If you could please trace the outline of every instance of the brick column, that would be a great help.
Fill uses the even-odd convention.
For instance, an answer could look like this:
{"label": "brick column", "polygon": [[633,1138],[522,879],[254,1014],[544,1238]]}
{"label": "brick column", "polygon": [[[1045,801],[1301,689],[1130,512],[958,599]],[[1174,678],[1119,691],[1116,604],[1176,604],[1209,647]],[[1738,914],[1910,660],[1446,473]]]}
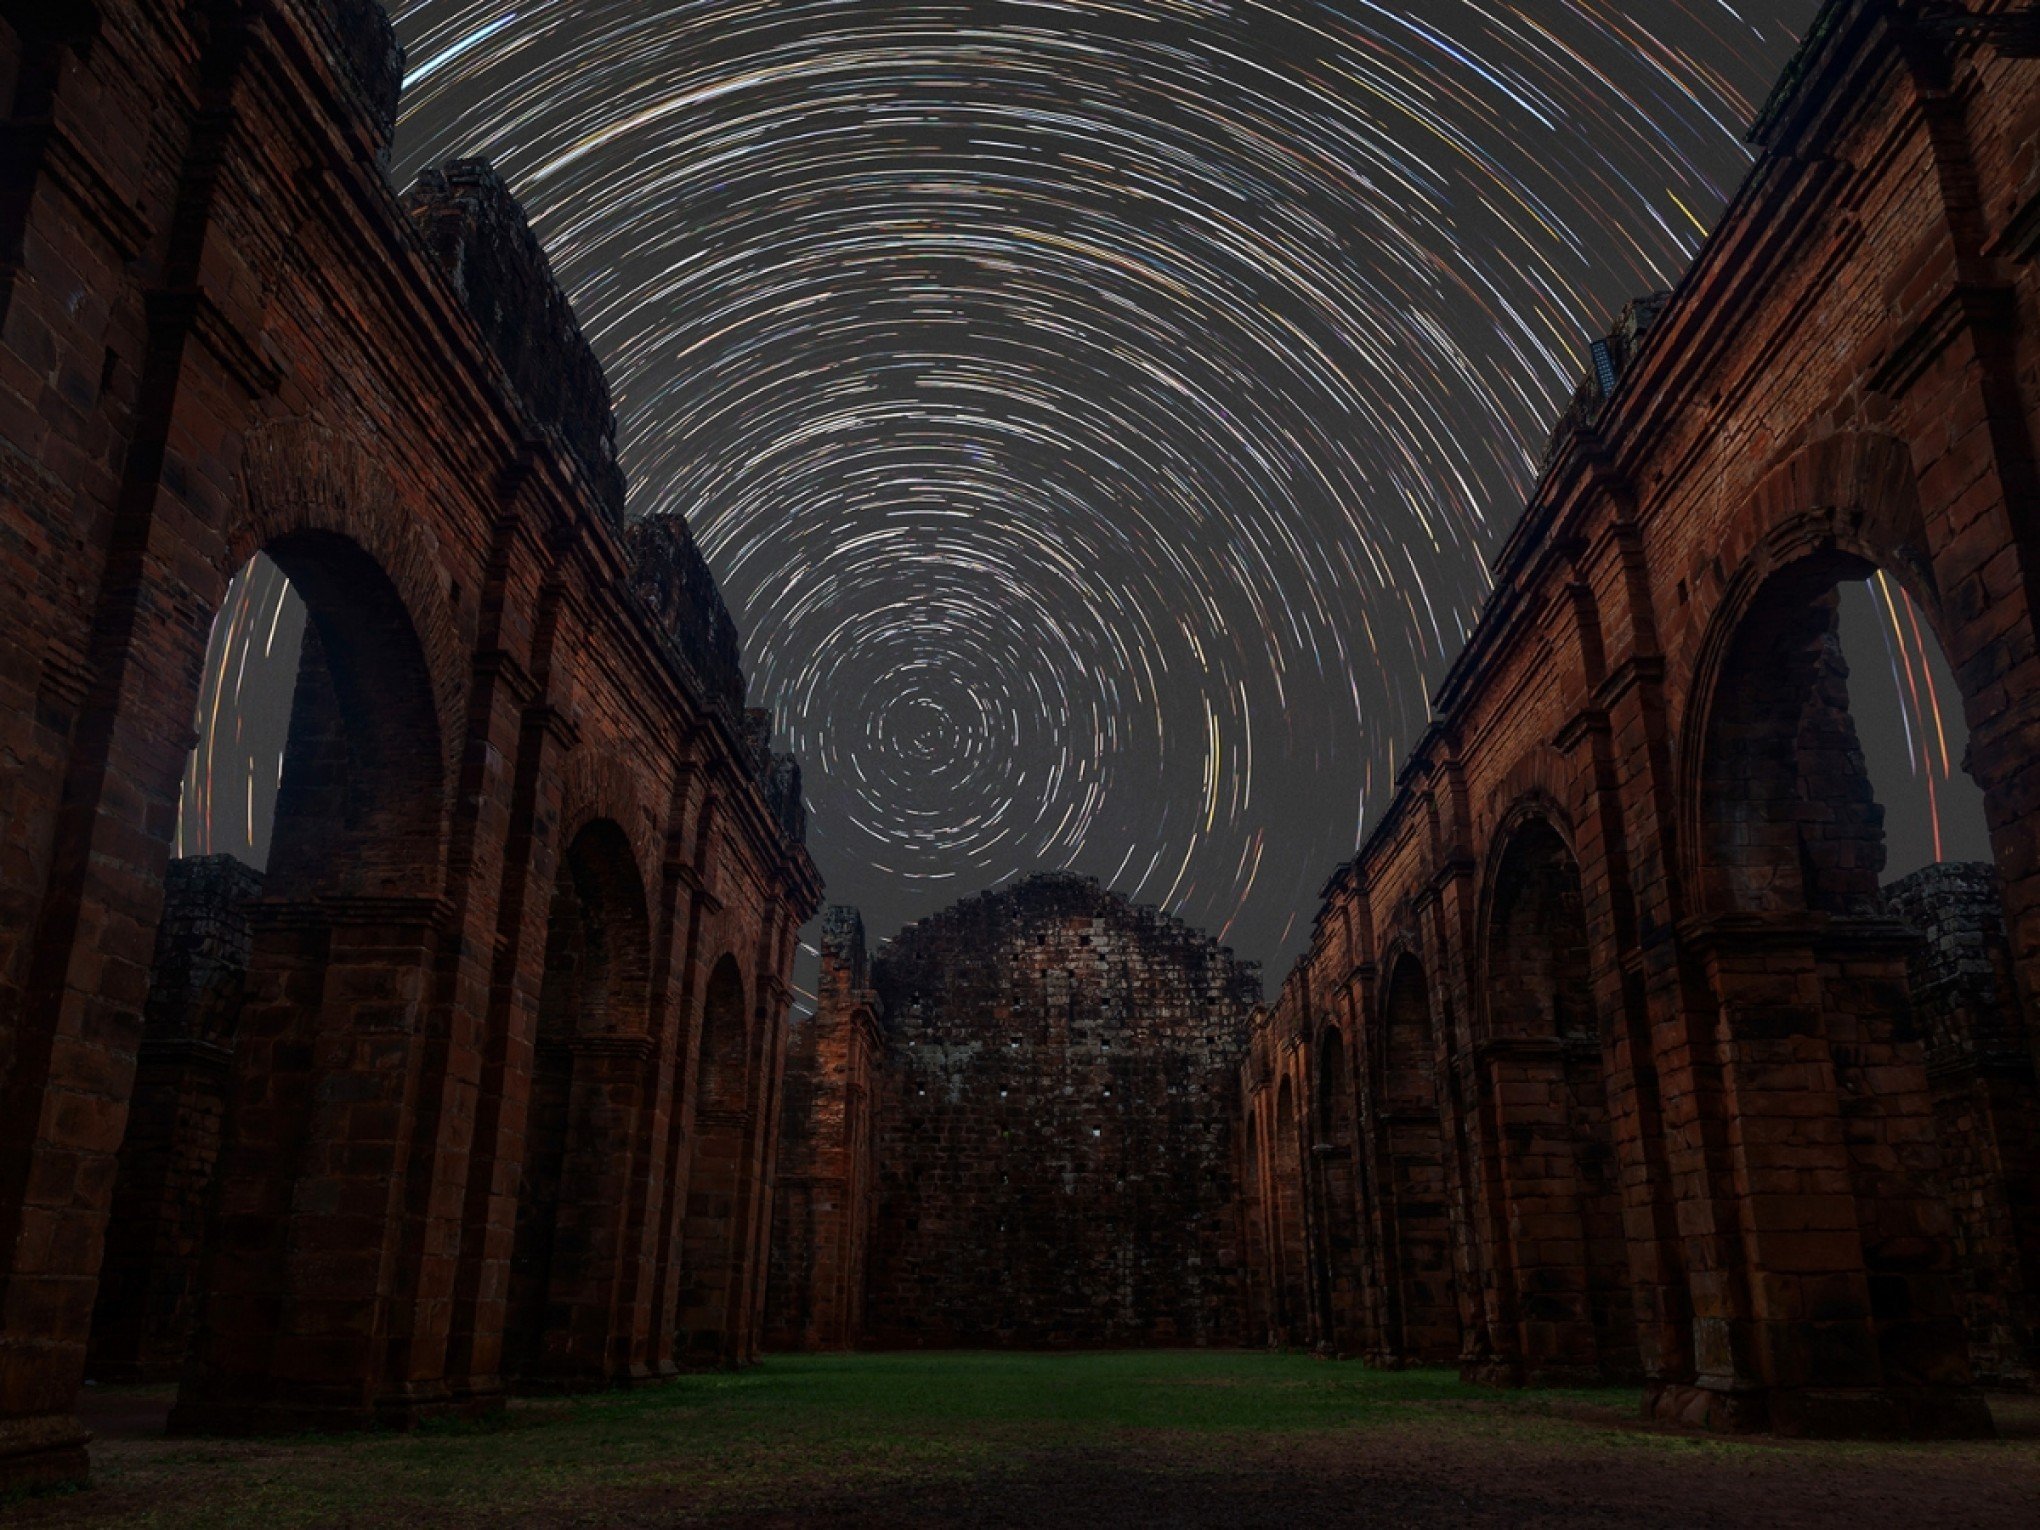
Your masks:
{"label": "brick column", "polygon": [[170,1423],[179,1432],[267,1432],[281,1427],[344,1428],[410,1420],[410,1404],[388,1390],[389,1291],[400,1242],[419,1057],[418,1030],[429,996],[444,910],[436,901],[330,896],[303,902],[264,902],[251,911],[255,932],[217,1204],[203,1262],[205,1293],[193,1358]]}
{"label": "brick column", "polygon": [[[1772,1430],[1792,1434],[1963,1435],[1991,1432],[1988,1412],[1970,1387],[1948,1265],[1948,1212],[1931,1190],[1935,1153],[1923,1065],[1905,1030],[1907,934],[1889,921],[1789,914],[1723,915],[1688,927],[1720,1005],[1717,1022],[1738,1237],[1750,1299],[1747,1319],[1707,1317],[1699,1327],[1703,1344],[1742,1360],[1761,1393],[1748,1401]],[[1705,1347],[1699,1387],[1711,1388]]]}
{"label": "brick column", "polygon": [[155,1381],[175,1379],[186,1357],[197,1298],[196,1280],[207,1204],[219,1153],[223,1113],[250,949],[248,906],[260,893],[261,875],[228,855],[184,858],[171,863],[126,1134],[123,1139],[88,1359],[89,1373],[102,1380]]}
{"label": "brick column", "polygon": [[1996,873],[1991,864],[1943,864],[1926,867],[1885,889],[1891,911],[1922,937],[1908,963],[1914,1004],[1925,1035],[1926,1064],[1941,1148],[1941,1167],[1954,1221],[1960,1300],[1967,1321],[1970,1356],[1980,1382],[2029,1387],[2040,1367],[2040,1326],[2034,1309],[2040,1282],[2040,1091],[2036,1091],[2032,1045],[2014,989]]}
{"label": "brick column", "polygon": [[694,1143],[701,1129],[697,1108],[701,1059],[699,1045],[708,976],[703,949],[706,925],[722,906],[709,886],[711,848],[720,801],[708,790],[704,773],[692,764],[683,767],[675,784],[674,831],[669,835],[663,893],[671,927],[657,954],[679,978],[676,986],[670,976],[654,990],[672,989],[663,1057],[670,1082],[662,1082],[658,1097],[670,1102],[663,1141],[665,1191],[654,1226],[655,1277],[651,1298],[649,1364],[654,1374],[674,1374],[682,1366],[687,1335],[682,1306],[690,1274],[685,1267],[686,1239],[693,1193]]}
{"label": "brick column", "polygon": [[[477,1064],[473,1126],[462,1195],[459,1255],[453,1278],[445,1368],[450,1395],[481,1404],[500,1397],[505,1387],[503,1346],[548,922],[550,891],[560,866],[561,765],[579,736],[567,718],[545,699],[562,593],[559,581],[540,572],[556,566],[530,531],[547,520],[539,503],[527,503],[500,523],[483,602],[484,643],[476,656],[470,730],[480,746],[469,750],[469,769],[490,760],[496,792],[476,792],[502,834],[488,998]],[[530,658],[495,646],[514,631],[529,635]],[[520,475],[503,485],[505,503],[518,503],[523,481]]]}
{"label": "brick column", "polygon": [[541,1385],[602,1386],[627,1376],[631,1342],[622,1290],[628,1192],[633,1173],[630,1146],[636,1139],[652,1042],[642,1035],[583,1035],[564,1040],[570,1079],[566,1100],[567,1135],[556,1200],[551,1207],[552,1245],[542,1318],[543,1344],[535,1358],[534,1377]]}
{"label": "brick column", "polygon": [[[216,28],[194,80],[149,77],[154,85],[198,95],[190,139],[162,135],[152,115],[116,107],[97,123],[98,103],[133,92],[105,90],[91,67],[160,68],[158,49],[189,44],[179,27],[174,43],[123,13],[116,36],[98,36],[101,8],[85,7],[25,36],[12,138],[4,255],[27,256],[0,286],[10,336],[32,336],[40,356],[11,355],[5,417],[20,421],[19,377],[95,376],[103,337],[79,334],[77,293],[93,292],[119,311],[104,337],[127,347],[132,370],[75,425],[24,430],[63,481],[67,513],[45,541],[30,505],[58,496],[53,483],[7,482],[10,535],[68,587],[52,588],[39,572],[26,580],[25,629],[10,597],[0,630],[11,640],[6,685],[33,674],[38,684],[4,727],[26,770],[1,812],[16,850],[0,870],[5,993],[0,1013],[0,1489],[84,1477],[86,1435],[74,1417],[127,1104],[204,644],[203,620],[226,586],[212,565],[222,486],[189,462],[165,475],[172,440],[218,441],[218,398],[242,399],[235,386],[198,403],[192,374],[220,383],[197,333],[200,252],[219,197],[221,164],[235,151],[233,105],[248,38],[239,26]],[[60,143],[108,178],[111,236],[81,233],[94,221],[43,172]],[[50,721],[62,716],[70,732],[68,752]]]}
{"label": "brick column", "polygon": [[824,925],[816,1013],[791,1029],[785,1069],[779,1167],[774,1186],[773,1234],[764,1337],[767,1348],[823,1350],[853,1347],[860,1335],[864,1254],[873,1207],[872,1070],[879,1052],[878,997],[870,987],[863,927],[854,908],[830,908]]}

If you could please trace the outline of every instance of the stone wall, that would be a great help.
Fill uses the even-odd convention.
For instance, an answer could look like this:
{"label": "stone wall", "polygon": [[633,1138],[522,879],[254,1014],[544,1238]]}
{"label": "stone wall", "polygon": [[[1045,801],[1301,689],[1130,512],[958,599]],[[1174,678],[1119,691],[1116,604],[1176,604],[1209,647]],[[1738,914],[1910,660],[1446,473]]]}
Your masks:
{"label": "stone wall", "polygon": [[765,1346],[782,1350],[825,1350],[851,1347],[862,1337],[866,1272],[877,1176],[876,1113],[880,1083],[882,1003],[871,986],[863,923],[854,908],[831,908],[824,923],[816,1012],[790,1029],[779,1167],[774,1189],[774,1231],[765,1326]]}
{"label": "stone wall", "polygon": [[[1330,871],[1307,950],[1255,1026],[1242,1078],[1252,1311],[1269,1338],[1402,1364],[1456,1359],[1467,1376],[1509,1383],[1640,1376],[1654,1417],[1822,1435],[1987,1432],[1974,1374],[2015,1381],[2031,1367],[2030,1067],[2040,981],[2040,256],[2040,72],[2030,15],[1991,5],[1966,16],[1893,0],[1830,0],[1755,129],[1753,169],[1677,290],[1634,304],[1600,347],[1493,567],[1494,588],[1379,819],[1352,861]],[[1928,937],[1885,905],[1883,823],[1849,713],[1849,680],[1833,641],[1837,585],[1879,573],[1903,587],[1951,663],[2002,892],[2003,946],[1984,934],[1969,873],[1942,871],[1893,897]]]}
{"label": "stone wall", "polygon": [[128,1123],[121,1148],[91,1337],[90,1371],[98,1380],[174,1380],[184,1361],[191,1333],[206,1206],[219,1153],[228,1072],[252,943],[249,906],[261,891],[261,875],[229,855],[175,859],[169,865]]}
{"label": "stone wall", "polygon": [[1890,910],[1922,936],[1909,964],[1914,1009],[1921,1028],[1941,1152],[1941,1169],[1954,1221],[1960,1298],[1969,1327],[1970,1355],[1980,1381],[2030,1388],[2040,1357],[2035,1305],[2040,1285],[2040,1098],[2036,1098],[2034,1049],[2016,998],[1997,875],[1989,864],[1953,863],[1927,867],[1885,888]]}
{"label": "stone wall", "polygon": [[1073,1346],[1234,1343],[1243,1327],[1233,1166],[1233,1073],[1259,983],[1256,970],[1179,923],[1108,893],[1087,878],[1047,875],[976,897],[906,929],[878,952],[871,978],[886,1019],[876,1143],[877,1184],[863,1338],[876,1346]]}
{"label": "stone wall", "polygon": [[[0,837],[0,1489],[82,1475],[86,1437],[74,1414],[96,1304],[107,1366],[158,1365],[95,1292],[147,1023],[144,1018],[210,626],[238,569],[265,553],[309,610],[263,894],[253,902],[208,1226],[174,1427],[192,1431],[379,1426],[495,1406],[510,1387],[594,1387],[756,1356],[793,950],[821,892],[802,834],[797,770],[745,712],[735,633],[685,527],[666,517],[628,528],[607,383],[508,186],[483,163],[461,160],[400,195],[384,171],[402,60],[373,0],[260,0],[254,4],[81,3],[8,7],[0,24],[0,115],[12,149],[0,204]],[[187,1192],[164,1184],[158,1220],[182,1216]],[[136,1131],[165,1129],[145,1100]]]}

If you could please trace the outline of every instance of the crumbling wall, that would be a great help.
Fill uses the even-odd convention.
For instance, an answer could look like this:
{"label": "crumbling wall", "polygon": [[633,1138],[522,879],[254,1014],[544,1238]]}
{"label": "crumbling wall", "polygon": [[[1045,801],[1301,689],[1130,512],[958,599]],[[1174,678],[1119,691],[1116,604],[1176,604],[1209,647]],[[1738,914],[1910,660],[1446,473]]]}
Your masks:
{"label": "crumbling wall", "polygon": [[1245,1328],[1234,1195],[1233,1090],[1249,1012],[1260,996],[1257,969],[1155,909],[1135,907],[1086,878],[1049,874],[970,899],[903,932],[878,953],[872,979],[888,1019],[877,1145],[878,1189],[865,1327],[867,1341],[887,1345],[1084,1346],[1234,1342]]}
{"label": "crumbling wall", "polygon": [[848,1348],[860,1338],[875,1175],[874,1091],[881,1050],[879,1027],[880,1001],[870,986],[864,929],[856,910],[837,906],[824,919],[816,1013],[790,1027],[783,1097],[779,1168],[774,1190],[774,1223],[764,1331],[767,1348],[816,1350]]}
{"label": "crumbling wall", "polygon": [[1913,1002],[1924,1040],[1945,1184],[1955,1227],[1958,1294],[1969,1330],[1971,1359],[1981,1381],[2030,1387],[2036,1364],[2035,1272],[2040,1270],[2040,1221],[2033,1203],[2040,1186],[2040,1110],[2036,1110],[2034,1060],[2012,983],[2011,960],[1997,875],[1989,863],[1942,863],[1925,867],[1886,888],[1889,908],[1922,936],[1909,962]]}
{"label": "crumbling wall", "polygon": [[548,259],[505,181],[485,159],[462,159],[423,173],[405,197],[405,210],[423,242],[443,270],[536,429],[555,434],[587,475],[594,497],[614,525],[622,525],[626,485],[616,454],[615,423],[607,380],[551,270]]}

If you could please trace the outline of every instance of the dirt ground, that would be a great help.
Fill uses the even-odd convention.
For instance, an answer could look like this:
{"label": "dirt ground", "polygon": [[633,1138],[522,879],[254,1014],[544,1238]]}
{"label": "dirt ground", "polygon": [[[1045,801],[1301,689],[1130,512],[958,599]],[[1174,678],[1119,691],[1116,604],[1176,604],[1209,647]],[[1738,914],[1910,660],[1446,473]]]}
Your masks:
{"label": "dirt ground", "polygon": [[[1554,1527],[1837,1526],[2033,1527],[2040,1522],[2040,1476],[2030,1470],[2002,1473],[1949,1463],[1941,1469],[1819,1473],[1729,1467],[1722,1463],[1591,1459],[1583,1455],[1524,1450],[1383,1448],[1380,1442],[1325,1441],[1232,1459],[1220,1471],[1141,1450],[1095,1450],[1030,1463],[1010,1477],[896,1495],[866,1494],[718,1521],[748,1527],[940,1525],[1006,1527],[1086,1524],[1226,1527],[1365,1526]],[[686,1523],[678,1504],[669,1520],[650,1517],[616,1523]]]}
{"label": "dirt ground", "polygon": [[1379,1374],[1285,1357],[1227,1355],[1156,1364],[1125,1356],[1104,1372],[1097,1357],[1046,1357],[1017,1368],[990,1357],[835,1357],[833,1361],[775,1362],[737,1378],[694,1378],[607,1398],[517,1404],[492,1428],[341,1438],[196,1441],[162,1437],[169,1389],[92,1389],[85,1414],[96,1435],[92,1488],[0,1503],[0,1523],[25,1525],[284,1525],[1149,1526],[1829,1526],[2040,1527],[2040,1398],[1997,1398],[1998,1441],[1891,1445],[1734,1440],[1648,1427],[1635,1420],[1632,1394],[1479,1392],[1438,1373]]}

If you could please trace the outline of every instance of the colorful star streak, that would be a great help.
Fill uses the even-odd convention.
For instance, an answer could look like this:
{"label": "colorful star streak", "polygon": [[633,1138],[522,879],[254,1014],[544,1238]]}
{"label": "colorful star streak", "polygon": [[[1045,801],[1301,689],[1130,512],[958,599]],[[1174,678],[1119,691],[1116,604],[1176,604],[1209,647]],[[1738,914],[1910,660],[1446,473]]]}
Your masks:
{"label": "colorful star streak", "polygon": [[1627,298],[1674,283],[1748,164],[1742,134],[1815,9],[1814,0],[1441,0],[1283,5],[1174,0],[982,4],[401,0],[391,8],[409,59],[394,178],[467,153],[490,157],[519,194],[615,387],[635,511],[685,511],[746,634],[752,692],[805,763],[816,862],[878,932],[1026,870],[1077,869],[1275,961],[1293,949],[1323,878],[1353,847],[1488,589],[1485,561],[1530,492],[1544,438],[1586,366],[1586,345]]}
{"label": "colorful star streak", "polygon": [[196,729],[199,738],[186,769],[173,855],[233,854],[259,868],[266,865],[306,616],[304,603],[274,562],[258,554],[232,583],[213,625],[201,686]]}

